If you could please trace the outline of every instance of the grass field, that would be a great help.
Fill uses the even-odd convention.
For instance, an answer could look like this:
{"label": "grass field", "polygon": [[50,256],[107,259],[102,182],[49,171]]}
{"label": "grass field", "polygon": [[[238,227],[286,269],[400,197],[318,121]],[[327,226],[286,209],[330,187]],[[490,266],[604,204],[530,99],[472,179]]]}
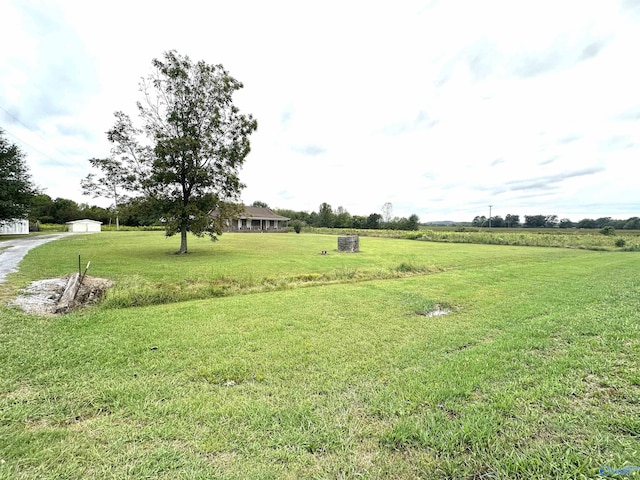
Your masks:
{"label": "grass field", "polygon": [[[175,239],[165,239],[160,232],[111,232],[98,235],[68,237],[32,250],[0,292],[6,298],[30,281],[75,271],[79,252],[91,265],[90,275],[114,278],[118,284],[101,306],[61,317],[32,317],[4,307],[0,308],[0,478],[596,478],[600,477],[637,478],[640,454],[640,253],[444,243],[361,237],[359,254],[335,253],[335,235],[223,235],[219,242],[190,238],[190,256],[175,256]],[[449,315],[429,317],[429,311],[449,307]]]}

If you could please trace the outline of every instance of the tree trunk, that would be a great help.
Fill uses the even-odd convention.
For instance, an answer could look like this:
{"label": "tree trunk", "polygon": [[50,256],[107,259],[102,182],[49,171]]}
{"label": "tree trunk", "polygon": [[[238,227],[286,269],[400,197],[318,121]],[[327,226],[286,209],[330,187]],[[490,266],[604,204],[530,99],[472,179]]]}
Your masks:
{"label": "tree trunk", "polygon": [[182,225],[181,230],[181,244],[180,249],[178,253],[181,254],[186,254],[187,252],[187,227]]}

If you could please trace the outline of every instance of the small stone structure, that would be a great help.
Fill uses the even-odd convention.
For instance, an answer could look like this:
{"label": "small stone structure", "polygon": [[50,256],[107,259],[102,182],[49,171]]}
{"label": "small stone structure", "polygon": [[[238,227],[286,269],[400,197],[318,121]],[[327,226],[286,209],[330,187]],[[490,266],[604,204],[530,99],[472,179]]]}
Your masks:
{"label": "small stone structure", "polygon": [[346,252],[355,253],[359,252],[359,236],[355,235],[350,236],[344,236],[338,237],[338,251],[342,252]]}

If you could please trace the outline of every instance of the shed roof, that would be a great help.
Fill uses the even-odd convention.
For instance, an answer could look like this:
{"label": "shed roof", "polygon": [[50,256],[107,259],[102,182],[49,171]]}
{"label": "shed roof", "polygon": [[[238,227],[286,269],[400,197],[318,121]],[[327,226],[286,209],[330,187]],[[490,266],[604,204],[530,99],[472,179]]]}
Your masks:
{"label": "shed roof", "polygon": [[66,224],[70,224],[89,223],[102,224],[102,222],[97,221],[89,219],[80,219],[82,220],[78,220],[66,222]]}

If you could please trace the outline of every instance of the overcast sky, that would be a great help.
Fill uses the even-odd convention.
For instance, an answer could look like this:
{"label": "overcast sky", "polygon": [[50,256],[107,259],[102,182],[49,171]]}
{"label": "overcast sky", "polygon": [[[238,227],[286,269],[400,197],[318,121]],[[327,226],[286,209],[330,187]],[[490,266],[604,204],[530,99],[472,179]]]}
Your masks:
{"label": "overcast sky", "polygon": [[109,203],[81,195],[80,180],[89,173],[89,157],[107,157],[110,148],[105,133],[114,123],[113,111],[122,110],[137,119],[138,81],[151,72],[151,61],[171,49],[208,63],[221,64],[245,86],[236,96],[236,105],[259,120],[251,149],[241,173],[243,202],[263,201],[273,208],[316,211],[323,201],[357,216],[380,212],[384,202],[392,202],[394,216],[418,215],[421,221],[447,220],[470,221],[477,215],[502,215],[553,214],[573,220],[606,216],[622,219],[640,215],[640,189],[637,165],[640,161],[640,0],[430,1],[171,1],[112,0],[108,2],[0,0],[0,128],[25,151],[35,183],[51,196],[105,206]]}

